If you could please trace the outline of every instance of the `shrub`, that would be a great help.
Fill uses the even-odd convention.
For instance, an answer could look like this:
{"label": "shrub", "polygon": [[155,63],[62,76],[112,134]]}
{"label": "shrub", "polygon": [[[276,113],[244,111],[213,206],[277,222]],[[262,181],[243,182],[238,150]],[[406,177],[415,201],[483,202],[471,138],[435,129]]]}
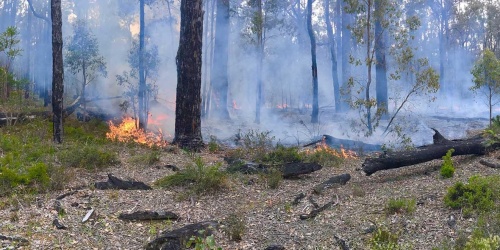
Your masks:
{"label": "shrub", "polygon": [[455,171],[452,160],[451,161],[452,154],[454,151],[454,149],[452,148],[447,151],[446,155],[442,157],[443,161],[443,163],[440,170],[440,173],[443,178],[452,178]]}
{"label": "shrub", "polygon": [[60,153],[61,163],[66,166],[71,167],[77,167],[89,169],[98,169],[107,167],[118,163],[119,161],[116,153],[114,152],[103,149],[99,146],[91,144],[87,145],[81,146],[76,145],[69,149]]}
{"label": "shrub", "polygon": [[224,222],[225,226],[223,230],[226,235],[232,240],[237,241],[241,241],[242,237],[246,230],[246,223],[245,218],[243,215],[234,213],[228,216]]}
{"label": "shrub", "polygon": [[414,199],[407,199],[401,198],[399,199],[390,199],[386,207],[386,213],[389,214],[401,213],[412,214],[416,209],[416,200]]}
{"label": "shrub", "polygon": [[299,152],[297,147],[286,147],[282,145],[278,144],[271,152],[265,154],[263,158],[262,159],[263,162],[274,163],[282,163],[301,162],[303,157],[302,156]]}
{"label": "shrub", "polygon": [[208,149],[210,153],[215,153],[219,152],[221,148],[220,147],[215,136],[211,135],[210,138],[210,140],[208,144]]}
{"label": "shrub", "polygon": [[469,209],[475,211],[484,212],[489,211],[495,207],[495,204],[498,200],[500,196],[500,176],[496,175],[494,176],[481,177],[479,176],[472,176],[469,180],[467,185],[461,182],[455,183],[452,187],[448,188],[447,194],[445,196],[444,200],[446,205],[457,210],[461,208],[465,210]]}
{"label": "shrub", "polygon": [[282,175],[283,175],[281,171],[279,169],[275,168],[269,168],[269,169],[266,174],[262,174],[262,176],[266,182],[268,188],[275,189],[277,189],[280,185],[283,179]]}
{"label": "shrub", "polygon": [[202,159],[198,156],[193,164],[186,166],[186,168],[174,174],[162,178],[156,181],[155,184],[161,187],[180,186],[185,186],[189,185],[191,191],[197,194],[204,194],[219,191],[227,186],[227,177],[225,172],[221,171],[220,168],[222,164],[220,163],[210,166],[206,166]]}
{"label": "shrub", "polygon": [[473,237],[466,243],[465,248],[467,250],[496,250],[500,248],[500,236],[496,235],[491,235],[487,237]]}
{"label": "shrub", "polygon": [[217,247],[213,235],[212,235],[205,237],[200,236],[194,237],[196,236],[192,236],[186,244],[186,248],[188,249],[194,247],[195,250],[222,250],[222,248],[221,247]]}
{"label": "shrub", "polygon": [[389,250],[406,249],[398,245],[398,235],[389,231],[389,230],[381,228],[378,228],[372,236],[370,240],[370,246],[372,250]]}
{"label": "shrub", "polygon": [[335,167],[340,165],[343,161],[343,159],[337,155],[332,153],[331,150],[315,150],[315,151],[308,153],[304,153],[304,161],[316,163],[326,167],[326,166],[330,166]]}
{"label": "shrub", "polygon": [[275,137],[270,135],[270,131],[261,132],[257,130],[249,130],[247,133],[241,136],[242,148],[244,151],[245,158],[250,160],[257,161],[261,161],[263,156],[269,151],[273,148],[273,142]]}
{"label": "shrub", "polygon": [[151,150],[144,154],[134,155],[136,156],[131,157],[130,162],[136,164],[145,164],[150,166],[160,161],[160,151],[156,150]]}

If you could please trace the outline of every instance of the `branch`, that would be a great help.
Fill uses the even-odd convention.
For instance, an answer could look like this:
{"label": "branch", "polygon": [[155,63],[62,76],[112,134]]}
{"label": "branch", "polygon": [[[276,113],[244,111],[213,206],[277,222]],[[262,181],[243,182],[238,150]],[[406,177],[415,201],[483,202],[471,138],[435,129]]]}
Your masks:
{"label": "branch", "polygon": [[408,102],[410,96],[416,91],[414,87],[407,95],[404,100],[398,108],[394,115],[391,118],[386,128],[383,133],[384,135],[387,132],[390,126],[397,115],[404,105],[404,104]]}
{"label": "branch", "polygon": [[34,16],[43,20],[50,24],[51,22],[51,20],[50,19],[46,17],[41,15],[35,11],[33,7],[32,0],[27,0],[29,5],[29,7],[34,15]]}

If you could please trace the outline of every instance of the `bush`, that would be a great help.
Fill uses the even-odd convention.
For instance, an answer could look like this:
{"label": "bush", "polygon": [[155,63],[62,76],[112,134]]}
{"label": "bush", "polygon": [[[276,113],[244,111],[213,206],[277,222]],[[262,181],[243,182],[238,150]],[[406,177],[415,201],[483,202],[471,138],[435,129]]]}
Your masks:
{"label": "bush", "polygon": [[218,143],[217,144],[217,139],[214,135],[210,136],[210,140],[208,144],[208,149],[210,153],[216,153],[220,151],[221,149]]}
{"label": "bush", "polygon": [[246,230],[246,225],[245,218],[243,215],[234,213],[229,215],[223,223],[225,226],[223,230],[226,235],[232,240],[237,241],[241,241],[242,237]]}
{"label": "bush", "polygon": [[370,240],[370,245],[372,250],[389,250],[406,249],[398,245],[398,235],[389,231],[389,230],[381,228],[378,228],[372,236]]}
{"label": "bush", "polygon": [[286,147],[282,145],[278,144],[271,152],[265,154],[263,158],[262,159],[263,162],[270,163],[278,163],[278,164],[282,163],[301,162],[303,157],[302,156],[299,152],[297,147]]}
{"label": "bush", "polygon": [[245,135],[240,135],[242,143],[242,150],[244,151],[245,159],[256,161],[261,161],[263,157],[268,152],[273,149],[273,142],[275,137],[270,135],[270,131],[261,132],[257,130],[249,130]]}
{"label": "bush", "polygon": [[103,168],[119,163],[118,157],[116,153],[105,150],[98,146],[90,144],[90,145],[79,146],[77,145],[65,151],[62,151],[60,154],[61,163],[66,166],[71,167],[78,167],[88,169],[99,169]]}
{"label": "bush", "polygon": [[402,198],[400,199],[390,199],[386,207],[386,213],[389,214],[401,213],[412,214],[416,209],[416,200],[414,199],[406,199]]}
{"label": "bush", "polygon": [[189,165],[184,169],[174,174],[162,178],[156,181],[155,184],[161,187],[181,186],[185,186],[189,185],[191,191],[197,194],[204,194],[219,191],[227,186],[227,177],[225,172],[221,171],[220,168],[222,164],[220,163],[210,166],[206,166],[202,159],[199,157],[195,159],[195,163]]}
{"label": "bush", "polygon": [[488,237],[472,237],[466,244],[465,249],[468,250],[496,250],[500,249],[500,236],[496,235],[491,235]]}
{"label": "bush", "polygon": [[454,149],[452,148],[447,151],[446,155],[442,157],[443,161],[443,163],[440,170],[440,173],[443,178],[449,178],[453,177],[455,170],[452,160],[451,161],[452,154],[454,151]]}
{"label": "bush", "polygon": [[500,196],[500,176],[497,175],[493,176],[482,177],[478,176],[472,176],[469,180],[467,185],[461,182],[455,183],[452,187],[448,188],[448,191],[444,199],[446,205],[452,208],[484,212],[490,211],[491,209],[495,208],[495,204],[498,200]]}
{"label": "bush", "polygon": [[275,189],[277,189],[280,185],[283,179],[283,174],[279,169],[275,168],[269,168],[268,172],[264,174],[262,174],[262,176],[266,182],[268,188]]}
{"label": "bush", "polygon": [[149,166],[150,166],[160,161],[160,151],[156,150],[151,150],[144,154],[134,155],[136,156],[131,157],[130,162],[136,164],[145,164]]}
{"label": "bush", "polygon": [[312,162],[326,167],[328,166],[335,167],[340,165],[343,161],[343,159],[337,155],[332,153],[331,150],[333,149],[326,149],[324,150],[316,150],[310,153],[304,153],[303,157],[305,162]]}

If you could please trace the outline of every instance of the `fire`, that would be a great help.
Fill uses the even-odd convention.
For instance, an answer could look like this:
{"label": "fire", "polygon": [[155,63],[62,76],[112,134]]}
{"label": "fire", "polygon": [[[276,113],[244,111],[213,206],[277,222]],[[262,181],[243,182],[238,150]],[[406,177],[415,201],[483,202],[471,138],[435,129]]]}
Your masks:
{"label": "fire", "polygon": [[107,122],[109,123],[110,132],[106,133],[106,137],[109,139],[121,142],[128,142],[133,141],[137,143],[146,145],[150,147],[157,146],[162,147],[166,147],[167,143],[163,138],[163,134],[161,130],[162,129],[158,129],[158,133],[146,132],[138,127],[136,120],[130,117],[128,117],[123,120],[121,124],[116,125],[111,121]]}
{"label": "fire", "polygon": [[236,101],[234,99],[233,102],[231,103],[233,103],[232,107],[234,110],[238,110],[242,108],[241,107],[237,105]]}
{"label": "fire", "polygon": [[275,106],[279,109],[284,109],[288,108],[288,104],[284,103],[285,104],[279,104]]}
{"label": "fire", "polygon": [[318,143],[316,147],[313,149],[309,149],[305,150],[306,154],[312,154],[318,152],[324,152],[340,158],[347,159],[357,159],[357,155],[355,151],[349,150],[344,149],[342,145],[341,144],[340,150],[333,149],[327,145],[325,141],[323,140],[322,142]]}

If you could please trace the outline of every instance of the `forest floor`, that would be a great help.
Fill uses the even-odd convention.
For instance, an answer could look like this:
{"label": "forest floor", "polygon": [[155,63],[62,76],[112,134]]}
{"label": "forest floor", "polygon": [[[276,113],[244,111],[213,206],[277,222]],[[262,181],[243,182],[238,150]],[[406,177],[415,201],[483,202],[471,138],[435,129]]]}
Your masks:
{"label": "forest floor", "polygon": [[[442,200],[448,188],[458,181],[466,182],[473,175],[499,175],[499,170],[486,167],[477,162],[483,158],[497,159],[498,151],[483,157],[469,156],[452,157],[456,170],[454,178],[442,179],[438,170],[442,160],[437,160],[418,165],[380,172],[367,177],[360,169],[363,158],[345,160],[339,167],[327,167],[296,179],[284,180],[277,189],[270,189],[259,175],[231,175],[228,188],[218,193],[181,199],[180,194],[184,192],[182,188],[155,188],[147,191],[97,190],[91,187],[95,181],[107,181],[107,174],[111,173],[120,178],[142,181],[150,185],[159,178],[173,173],[170,169],[155,167],[170,164],[183,168],[192,161],[194,155],[182,151],[174,152],[161,151],[160,161],[151,166],[144,164],[131,164],[128,159],[135,154],[146,154],[149,149],[139,148],[134,151],[124,150],[119,155],[121,164],[101,171],[91,172],[80,169],[74,171],[75,178],[66,190],[33,195],[14,195],[0,199],[0,235],[25,238],[29,243],[6,240],[0,241],[2,249],[141,249],[164,230],[172,230],[191,223],[212,220],[223,221],[229,214],[237,214],[244,218],[246,229],[240,242],[232,241],[223,233],[217,231],[215,238],[217,245],[225,249],[262,249],[273,244],[281,244],[287,249],[341,249],[335,237],[344,240],[351,249],[369,249],[369,240],[373,233],[366,232],[375,225],[398,235],[400,244],[406,249],[430,249],[447,241],[454,241],[462,235],[472,232],[476,222],[475,218],[464,219],[460,211],[447,208]],[[306,198],[297,205],[292,205],[292,201],[300,192],[310,196],[313,186],[335,175],[348,173],[353,177],[346,185],[330,189],[314,198],[320,206],[332,200],[335,204],[312,219],[302,220],[298,216],[309,212],[313,208]],[[139,210],[169,210],[181,216],[177,221],[124,221],[117,218],[120,213]],[[411,214],[404,213],[386,214],[386,209],[389,199],[407,198],[416,200],[416,210]],[[72,190],[79,190],[75,194],[62,198],[61,204],[65,211],[58,219],[67,229],[59,230],[52,224],[55,214],[54,205],[56,197]],[[224,152],[217,153],[201,152],[201,156],[206,164],[223,161]],[[81,222],[90,207],[96,210],[88,222]],[[456,219],[456,225],[452,227],[446,223],[452,214]],[[248,184],[250,179],[254,180],[252,185]]]}

